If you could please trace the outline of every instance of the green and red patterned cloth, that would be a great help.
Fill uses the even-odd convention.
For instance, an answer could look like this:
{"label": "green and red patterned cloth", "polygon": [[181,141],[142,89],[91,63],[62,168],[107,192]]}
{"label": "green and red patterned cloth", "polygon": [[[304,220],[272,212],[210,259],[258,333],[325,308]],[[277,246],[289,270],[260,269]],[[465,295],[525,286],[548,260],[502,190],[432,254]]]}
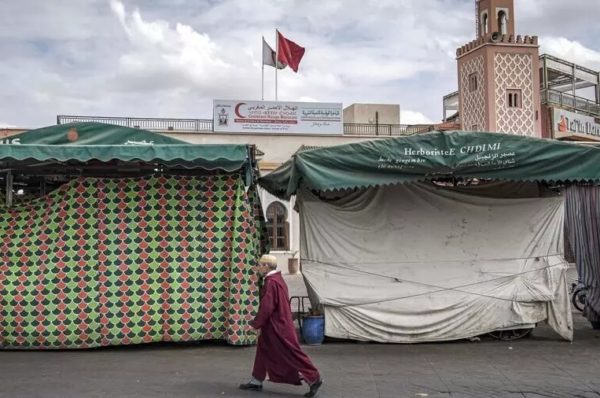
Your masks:
{"label": "green and red patterned cloth", "polygon": [[43,198],[9,209],[0,209],[0,239],[2,243],[0,263],[0,348],[43,349],[80,348],[168,341],[178,342],[217,339],[236,345],[254,344],[256,337],[248,324],[258,307],[256,276],[254,266],[264,247],[265,238],[261,210],[254,187],[246,190],[240,173],[222,175],[183,177],[153,177],[130,179],[104,179],[82,178],[74,180]]}

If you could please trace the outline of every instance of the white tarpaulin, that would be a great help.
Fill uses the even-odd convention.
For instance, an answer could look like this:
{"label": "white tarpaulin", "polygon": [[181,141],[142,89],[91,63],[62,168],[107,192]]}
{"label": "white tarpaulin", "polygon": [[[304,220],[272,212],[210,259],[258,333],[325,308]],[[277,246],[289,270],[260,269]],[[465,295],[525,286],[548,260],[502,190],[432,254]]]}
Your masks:
{"label": "white tarpaulin", "polygon": [[562,255],[564,197],[498,198],[467,194],[423,184],[408,185],[381,187],[343,195],[342,199],[322,200],[305,191],[299,192],[298,199],[301,221],[301,255],[304,275],[313,302],[323,306],[325,313],[325,334],[330,337],[402,343],[451,340],[472,337],[500,329],[527,327],[546,320],[563,339],[572,340],[572,322],[566,277],[567,264]]}

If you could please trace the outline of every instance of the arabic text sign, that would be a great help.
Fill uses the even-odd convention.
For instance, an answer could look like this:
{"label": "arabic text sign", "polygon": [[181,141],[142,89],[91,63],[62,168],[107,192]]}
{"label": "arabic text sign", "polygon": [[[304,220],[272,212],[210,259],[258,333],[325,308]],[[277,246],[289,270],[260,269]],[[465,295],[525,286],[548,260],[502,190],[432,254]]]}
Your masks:
{"label": "arabic text sign", "polygon": [[214,132],[228,132],[309,134],[325,135],[334,134],[343,134],[343,112],[341,103],[284,102],[229,100],[215,100],[213,110]]}

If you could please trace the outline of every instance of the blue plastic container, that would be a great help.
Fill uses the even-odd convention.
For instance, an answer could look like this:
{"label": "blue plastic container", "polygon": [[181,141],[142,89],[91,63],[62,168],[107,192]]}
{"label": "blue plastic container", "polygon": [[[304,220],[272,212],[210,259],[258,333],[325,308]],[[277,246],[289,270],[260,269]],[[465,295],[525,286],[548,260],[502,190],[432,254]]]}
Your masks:
{"label": "blue plastic container", "polygon": [[315,316],[306,316],[303,318],[302,331],[302,336],[305,343],[309,345],[320,345],[324,340],[324,315],[317,315]]}

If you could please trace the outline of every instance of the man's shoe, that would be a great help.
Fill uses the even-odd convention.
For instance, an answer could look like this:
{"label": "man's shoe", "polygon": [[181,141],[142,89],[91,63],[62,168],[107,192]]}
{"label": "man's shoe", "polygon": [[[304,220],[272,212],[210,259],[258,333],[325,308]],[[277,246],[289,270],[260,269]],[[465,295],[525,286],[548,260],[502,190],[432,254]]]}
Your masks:
{"label": "man's shoe", "polygon": [[240,390],[255,391],[262,391],[262,385],[258,384],[250,383],[246,383],[244,384],[240,384],[239,387]]}
{"label": "man's shoe", "polygon": [[306,397],[316,397],[321,386],[322,386],[324,380],[320,379],[318,381],[310,385],[310,390],[303,396]]}

